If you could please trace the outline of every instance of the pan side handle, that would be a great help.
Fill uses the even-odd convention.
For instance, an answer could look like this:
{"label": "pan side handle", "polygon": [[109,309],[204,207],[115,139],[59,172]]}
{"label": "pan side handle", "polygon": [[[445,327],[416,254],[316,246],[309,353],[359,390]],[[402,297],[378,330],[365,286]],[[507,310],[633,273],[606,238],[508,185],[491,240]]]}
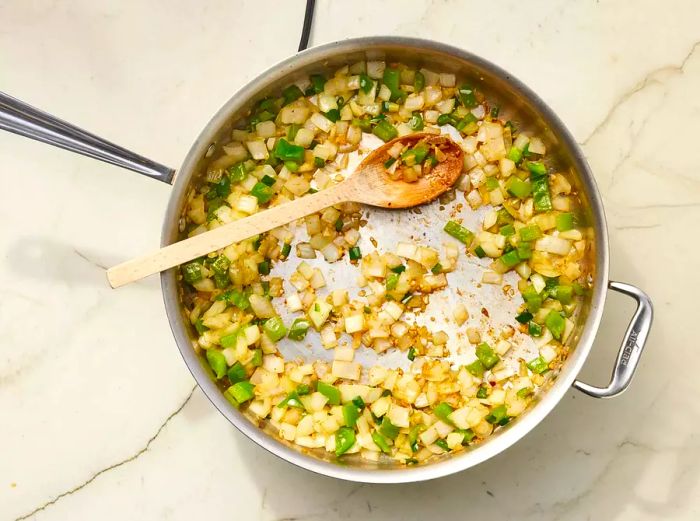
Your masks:
{"label": "pan side handle", "polygon": [[653,321],[653,308],[652,303],[648,295],[640,289],[632,285],[619,282],[609,281],[609,288],[622,293],[631,297],[637,302],[637,308],[628,326],[614,366],[611,379],[608,385],[603,388],[593,386],[577,380],[572,384],[575,388],[590,396],[598,398],[610,398],[618,395],[625,391],[631,382],[637,367]]}

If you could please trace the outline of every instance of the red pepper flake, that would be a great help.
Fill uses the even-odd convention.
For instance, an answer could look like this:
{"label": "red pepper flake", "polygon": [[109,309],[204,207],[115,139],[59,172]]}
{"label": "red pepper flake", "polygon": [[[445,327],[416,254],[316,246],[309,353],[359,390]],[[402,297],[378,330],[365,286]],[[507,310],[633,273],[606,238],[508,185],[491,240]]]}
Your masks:
{"label": "red pepper flake", "polygon": [[482,307],[481,309],[481,313],[488,318],[490,317],[488,310],[486,308]]}

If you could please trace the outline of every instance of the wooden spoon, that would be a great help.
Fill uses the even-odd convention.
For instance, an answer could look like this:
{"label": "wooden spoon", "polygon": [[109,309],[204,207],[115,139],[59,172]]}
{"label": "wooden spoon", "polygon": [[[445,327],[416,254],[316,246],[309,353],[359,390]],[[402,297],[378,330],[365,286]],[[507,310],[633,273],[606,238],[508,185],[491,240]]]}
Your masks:
{"label": "wooden spoon", "polygon": [[[448,190],[458,178],[463,168],[463,153],[461,148],[447,136],[422,133],[416,133],[392,140],[372,151],[358,166],[352,175],[342,182],[323,190],[268,209],[187,239],[171,244],[145,256],[128,261],[107,270],[107,277],[111,287],[116,288],[192,260],[232,244],[343,202],[357,202],[384,208],[407,208],[431,201]],[[389,150],[397,143],[412,147],[421,140],[432,147],[438,147],[445,155],[444,160],[436,165],[428,174],[411,183],[391,180],[384,165],[389,157]]]}

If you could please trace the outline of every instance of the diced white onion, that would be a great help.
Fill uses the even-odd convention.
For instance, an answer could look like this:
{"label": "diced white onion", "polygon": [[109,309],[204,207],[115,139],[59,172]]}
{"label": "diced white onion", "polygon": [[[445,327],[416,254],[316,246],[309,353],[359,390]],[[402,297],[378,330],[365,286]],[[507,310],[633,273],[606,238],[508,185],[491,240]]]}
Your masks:
{"label": "diced white onion", "polygon": [[276,126],[274,121],[266,121],[256,124],[256,132],[259,137],[263,138],[267,138],[275,136],[276,132]]}
{"label": "diced white onion", "polygon": [[332,122],[320,113],[315,113],[311,116],[310,120],[315,126],[324,132],[330,132],[333,126],[333,122]]}
{"label": "diced white onion", "polygon": [[345,361],[335,360],[332,365],[332,374],[337,378],[343,378],[351,380],[359,380],[361,373],[361,364],[354,362],[349,362]]}
{"label": "diced white onion", "polygon": [[482,276],[482,283],[493,284],[500,284],[502,281],[502,275],[493,271],[485,271]]}
{"label": "diced white onion", "polygon": [[568,254],[571,249],[571,242],[565,239],[549,235],[545,235],[536,241],[534,246],[535,250],[548,252],[563,256]]}
{"label": "diced white onion", "polygon": [[266,146],[264,141],[261,139],[257,140],[251,141],[246,142],[246,146],[253,159],[258,160],[264,160],[269,157],[269,153]]}
{"label": "diced white onion", "polygon": [[358,332],[364,330],[364,318],[363,314],[359,313],[345,318],[345,331],[350,334]]}
{"label": "diced white onion", "polygon": [[270,318],[277,315],[270,301],[266,298],[252,293],[249,297],[249,301],[252,309],[255,314],[258,318]]}
{"label": "diced white onion", "polygon": [[296,246],[296,253],[299,258],[306,259],[312,259],[316,257],[316,252],[309,243],[298,243]]}

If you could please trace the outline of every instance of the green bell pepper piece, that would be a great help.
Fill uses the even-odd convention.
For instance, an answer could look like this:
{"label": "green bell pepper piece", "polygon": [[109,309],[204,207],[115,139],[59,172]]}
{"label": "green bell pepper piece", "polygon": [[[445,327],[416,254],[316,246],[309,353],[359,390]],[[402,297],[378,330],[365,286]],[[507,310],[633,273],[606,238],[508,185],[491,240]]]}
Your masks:
{"label": "green bell pepper piece", "polygon": [[558,285],[550,289],[550,296],[555,299],[560,301],[564,305],[572,303],[573,298],[574,290],[573,286],[567,285]]}
{"label": "green bell pepper piece", "polygon": [[183,275],[184,280],[189,283],[192,284],[202,280],[203,277],[201,269],[201,264],[197,262],[193,262],[186,264],[182,267]]}
{"label": "green bell pepper piece", "polygon": [[261,182],[257,182],[252,188],[250,193],[257,198],[260,204],[268,203],[274,194],[274,190],[272,188]]}
{"label": "green bell pepper piece", "polygon": [[524,311],[515,317],[518,322],[522,324],[525,324],[532,320],[533,316],[533,314],[527,311]]}
{"label": "green bell pepper piece", "polygon": [[574,228],[574,217],[573,213],[567,212],[556,215],[556,226],[557,230],[561,232],[570,230]]}
{"label": "green bell pepper piece", "polygon": [[387,120],[381,120],[374,128],[372,131],[374,135],[375,135],[381,139],[385,142],[387,142],[397,137],[398,133],[397,129]]}
{"label": "green bell pepper piece", "polygon": [[243,381],[247,379],[247,374],[245,369],[243,365],[237,360],[229,369],[228,367],[227,376],[232,385],[238,382]]}
{"label": "green bell pepper piece", "polygon": [[199,319],[195,321],[194,325],[195,329],[199,335],[202,335],[204,332],[209,330],[209,328],[203,324],[203,321],[200,317]]}
{"label": "green bell pepper piece", "polygon": [[417,131],[423,130],[424,126],[424,121],[422,116],[420,113],[416,113],[409,119],[408,124],[412,130]]}
{"label": "green bell pepper piece", "polygon": [[289,330],[288,334],[288,338],[295,341],[299,341],[304,339],[307,333],[310,326],[309,320],[305,318],[296,318],[292,324]]}
{"label": "green bell pepper piece", "polygon": [[250,364],[254,367],[258,367],[262,366],[263,358],[263,354],[262,349],[256,349],[254,350],[253,351],[253,355],[250,361]]}
{"label": "green bell pepper piece", "polygon": [[396,426],[385,416],[384,416],[378,430],[380,434],[392,440],[396,439],[399,433],[400,428]]}
{"label": "green bell pepper piece", "polygon": [[263,329],[268,338],[274,342],[276,342],[283,338],[287,333],[287,329],[284,324],[282,320],[279,316],[275,316],[270,318],[265,321],[263,325]]}
{"label": "green bell pepper piece", "polygon": [[360,411],[357,406],[352,403],[348,403],[344,405],[342,410],[344,422],[347,427],[355,427],[356,423],[360,416]]}
{"label": "green bell pepper piece", "polygon": [[408,439],[412,452],[418,452],[418,437],[420,433],[426,429],[425,425],[419,424],[412,427],[409,432]]}
{"label": "green bell pepper piece", "polygon": [[490,369],[498,363],[500,359],[499,357],[486,342],[483,342],[476,347],[476,355],[478,359],[486,369]]}
{"label": "green bell pepper piece", "polygon": [[533,241],[541,237],[542,233],[540,229],[536,224],[533,224],[520,228],[519,233],[520,239],[523,241]]}
{"label": "green bell pepper piece", "polygon": [[283,161],[294,161],[300,164],[304,162],[304,148],[300,146],[289,143],[286,139],[280,138],[275,144],[274,150],[273,150],[275,157]]}
{"label": "green bell pepper piece", "polygon": [[540,309],[543,300],[541,294],[540,296],[531,284],[521,293],[529,311],[534,314]]}
{"label": "green bell pepper piece", "polygon": [[243,403],[250,400],[254,397],[254,385],[246,380],[238,382],[230,387],[227,391],[233,396],[238,403]]}
{"label": "green bell pepper piece", "polygon": [[517,250],[518,256],[521,260],[525,260],[531,258],[532,254],[532,247],[531,243],[527,242],[522,242],[517,245]]}
{"label": "green bell pepper piece", "polygon": [[310,79],[311,85],[313,92],[317,94],[323,92],[327,80],[323,75],[317,74],[311,74]]}
{"label": "green bell pepper piece", "polygon": [[385,68],[383,76],[383,83],[388,87],[391,92],[391,96],[390,100],[394,102],[402,98],[404,95],[400,88],[400,70],[391,68]]}
{"label": "green bell pepper piece", "polygon": [[499,232],[503,236],[507,237],[511,236],[515,234],[515,229],[513,225],[511,224],[507,224],[500,227]]}
{"label": "green bell pepper piece", "polygon": [[336,431],[335,436],[335,452],[336,456],[340,456],[346,452],[355,444],[356,438],[354,429],[347,427],[342,427]]}
{"label": "green bell pepper piece", "polygon": [[416,351],[414,346],[410,347],[407,353],[407,357],[410,361],[414,361],[416,356]]}
{"label": "green bell pepper piece", "polygon": [[486,188],[488,191],[492,191],[500,187],[500,185],[497,178],[495,177],[487,177],[485,182],[484,184]]}
{"label": "green bell pepper piece", "polygon": [[304,95],[300,88],[296,85],[291,85],[282,90],[282,96],[284,101],[283,104],[286,105],[298,99]]}
{"label": "green bell pepper piece", "polygon": [[520,163],[522,159],[522,150],[516,147],[513,146],[512,145],[507,154],[507,158],[514,162],[516,165]]}
{"label": "green bell pepper piece", "polygon": [[525,164],[527,168],[533,177],[537,178],[538,177],[546,176],[547,172],[545,165],[539,161],[529,161]]}
{"label": "green bell pepper piece", "polygon": [[364,132],[368,133],[372,132],[372,124],[370,118],[354,118],[352,121],[352,125],[360,128]]}
{"label": "green bell pepper piece", "polygon": [[216,274],[224,275],[228,273],[228,270],[231,264],[230,260],[224,255],[220,255],[212,262],[211,267]]}
{"label": "green bell pepper piece", "polygon": [[531,194],[532,188],[530,183],[522,180],[515,176],[510,176],[506,183],[506,189],[510,194],[514,196],[522,199],[527,197]]}
{"label": "green bell pepper piece", "polygon": [[383,435],[376,431],[371,434],[373,442],[380,448],[382,452],[389,454],[391,450],[389,442]]}
{"label": "green bell pepper piece", "polygon": [[468,229],[455,221],[449,220],[444,227],[444,231],[456,239],[468,246],[472,241],[475,235]]}
{"label": "green bell pepper piece", "polygon": [[549,368],[547,362],[540,356],[537,357],[526,364],[529,369],[534,373],[539,374],[546,372]]}
{"label": "green bell pepper piece", "polygon": [[470,429],[460,429],[456,431],[462,434],[463,434],[463,439],[462,444],[465,445],[472,441],[475,437],[475,433]]}
{"label": "green bell pepper piece", "polygon": [[531,336],[536,337],[538,337],[542,335],[542,327],[538,324],[534,322],[530,321],[528,325],[528,332]]}
{"label": "green bell pepper piece", "polygon": [[355,396],[357,397],[353,398],[352,402],[359,410],[363,410],[366,406],[365,402],[364,401],[361,396]]}
{"label": "green bell pepper piece", "polygon": [[374,85],[374,83],[370,77],[366,74],[362,73],[361,75],[360,73],[360,89],[366,94],[368,94],[372,89]]}
{"label": "green bell pepper piece", "polygon": [[237,290],[234,289],[223,292],[218,297],[217,295],[216,300],[223,300],[230,304],[235,306],[242,310],[246,310],[250,307],[250,303],[246,294]]}
{"label": "green bell pepper piece", "polygon": [[434,408],[433,412],[435,415],[437,417],[444,422],[451,425],[453,423],[449,418],[449,416],[454,410],[450,405],[444,402],[442,402]]}
{"label": "green bell pepper piece", "polygon": [[317,385],[317,391],[319,392],[328,398],[328,403],[332,405],[340,405],[341,395],[340,390],[336,387],[330,384],[324,383],[326,382],[319,381]]}
{"label": "green bell pepper piece", "polygon": [[230,348],[235,346],[237,342],[239,336],[241,332],[239,328],[232,333],[225,335],[220,338],[220,345],[224,348]]}
{"label": "green bell pepper piece", "polygon": [[400,275],[396,273],[390,273],[387,277],[385,286],[387,291],[391,291],[395,289],[398,283]]}
{"label": "green bell pepper piece", "polygon": [[485,418],[488,423],[501,425],[505,425],[508,419],[507,410],[505,405],[499,405],[491,410],[490,414]]}
{"label": "green bell pepper piece", "polygon": [[518,250],[511,250],[500,257],[500,260],[504,266],[510,269],[519,264],[521,260],[518,254]]}
{"label": "green bell pepper piece", "polygon": [[469,85],[464,85],[460,86],[458,92],[461,103],[467,108],[474,108],[479,104],[476,98],[474,89]]}
{"label": "green bell pepper piece", "polygon": [[414,92],[417,93],[421,91],[422,91],[425,86],[425,76],[419,71],[418,70],[415,74],[414,79]]}
{"label": "green bell pepper piece", "polygon": [[244,180],[248,174],[243,162],[234,165],[230,166],[227,170],[231,183],[238,183]]}
{"label": "green bell pepper piece", "polygon": [[473,375],[480,378],[482,377],[485,371],[485,368],[481,361],[477,359],[477,360],[466,366],[466,369]]}
{"label": "green bell pepper piece", "polygon": [[227,368],[227,363],[225,358],[223,354],[219,351],[215,349],[208,349],[206,352],[206,358],[211,368],[215,374],[217,379],[221,378],[226,374]]}
{"label": "green bell pepper piece", "polygon": [[448,445],[445,439],[439,439],[435,441],[435,445],[436,445],[442,449],[447,452],[448,451],[450,450]]}
{"label": "green bell pepper piece", "polygon": [[562,337],[565,327],[565,320],[560,313],[555,310],[551,310],[548,314],[545,319],[545,324],[552,334],[555,339],[560,340]]}

